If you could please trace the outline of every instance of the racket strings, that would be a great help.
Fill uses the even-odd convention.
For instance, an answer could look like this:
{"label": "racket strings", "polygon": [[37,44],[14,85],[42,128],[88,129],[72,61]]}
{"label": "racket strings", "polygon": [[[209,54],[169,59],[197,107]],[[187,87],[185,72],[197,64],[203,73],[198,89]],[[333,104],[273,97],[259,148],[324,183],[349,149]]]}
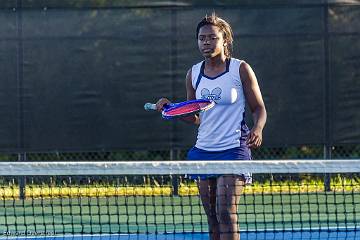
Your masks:
{"label": "racket strings", "polygon": [[170,109],[167,111],[166,112],[167,115],[181,115],[199,111],[206,110],[212,107],[211,104],[212,103],[193,103],[189,104],[174,108],[175,109]]}

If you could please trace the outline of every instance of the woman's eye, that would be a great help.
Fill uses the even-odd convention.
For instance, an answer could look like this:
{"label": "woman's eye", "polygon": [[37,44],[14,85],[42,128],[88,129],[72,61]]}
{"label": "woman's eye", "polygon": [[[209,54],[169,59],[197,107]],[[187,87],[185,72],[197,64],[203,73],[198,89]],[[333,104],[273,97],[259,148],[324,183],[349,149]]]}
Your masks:
{"label": "woman's eye", "polygon": [[[215,36],[211,36],[213,37],[208,37],[209,40],[216,40],[219,38]],[[201,41],[205,41],[207,37],[199,37],[198,40]]]}

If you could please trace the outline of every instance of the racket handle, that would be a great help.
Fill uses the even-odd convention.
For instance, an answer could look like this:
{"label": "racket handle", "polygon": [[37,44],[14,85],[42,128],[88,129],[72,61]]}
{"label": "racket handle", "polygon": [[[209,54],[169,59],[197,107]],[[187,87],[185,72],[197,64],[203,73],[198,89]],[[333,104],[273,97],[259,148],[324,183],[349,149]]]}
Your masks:
{"label": "racket handle", "polygon": [[156,110],[156,104],[148,103],[147,102],[144,106],[144,109],[147,111],[152,110]]}

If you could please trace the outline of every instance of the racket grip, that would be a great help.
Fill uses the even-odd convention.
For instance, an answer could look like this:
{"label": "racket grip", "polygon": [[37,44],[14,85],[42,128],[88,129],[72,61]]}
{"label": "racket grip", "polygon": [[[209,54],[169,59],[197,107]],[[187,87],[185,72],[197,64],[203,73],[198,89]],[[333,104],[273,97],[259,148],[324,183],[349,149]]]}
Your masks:
{"label": "racket grip", "polygon": [[148,103],[147,102],[144,106],[144,109],[147,111],[152,110],[156,110],[156,104]]}

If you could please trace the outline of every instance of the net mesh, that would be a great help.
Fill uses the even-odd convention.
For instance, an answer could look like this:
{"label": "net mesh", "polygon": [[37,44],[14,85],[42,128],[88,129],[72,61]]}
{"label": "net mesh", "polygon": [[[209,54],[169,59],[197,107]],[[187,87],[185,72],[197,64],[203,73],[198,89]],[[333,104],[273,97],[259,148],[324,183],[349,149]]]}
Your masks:
{"label": "net mesh", "polygon": [[[240,176],[244,172],[253,172],[253,184],[244,186],[239,196],[240,200],[236,205],[236,224],[240,226],[240,232],[262,231],[357,230],[360,226],[360,180],[359,176],[360,162],[356,160],[318,161],[222,161],[206,162],[85,162],[78,163],[54,162],[0,163],[0,229],[4,229],[0,234],[7,235],[28,235],[37,234],[56,235],[61,234],[146,233],[162,233],[209,232],[208,217],[204,210],[202,198],[211,193],[199,191],[198,186],[208,180],[203,179],[192,180],[187,177],[188,174],[218,174],[223,177],[235,174]],[[218,182],[217,189],[224,189],[233,187]],[[232,200],[228,199],[224,204],[228,204]]]}

